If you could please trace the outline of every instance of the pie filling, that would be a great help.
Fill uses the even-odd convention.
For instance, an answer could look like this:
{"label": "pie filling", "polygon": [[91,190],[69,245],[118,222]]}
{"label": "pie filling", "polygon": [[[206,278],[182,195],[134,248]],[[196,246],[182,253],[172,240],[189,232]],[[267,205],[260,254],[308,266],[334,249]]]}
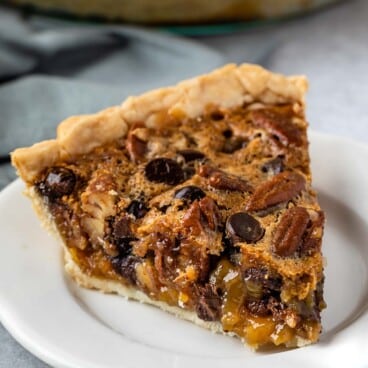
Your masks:
{"label": "pie filling", "polygon": [[164,123],[157,121],[149,127],[142,124],[132,125],[126,138],[96,149],[91,153],[61,162],[42,173],[35,184],[36,191],[42,196],[73,259],[86,274],[100,278],[114,280],[140,290],[153,299],[194,312],[201,320],[220,322],[224,331],[237,335],[254,347],[268,344],[296,346],[300,338],[312,343],[317,340],[321,329],[320,312],[325,306],[323,299],[323,264],[320,250],[324,218],[311,188],[305,122],[294,105],[265,107],[258,104],[209,113],[195,119],[177,119],[165,117]]}

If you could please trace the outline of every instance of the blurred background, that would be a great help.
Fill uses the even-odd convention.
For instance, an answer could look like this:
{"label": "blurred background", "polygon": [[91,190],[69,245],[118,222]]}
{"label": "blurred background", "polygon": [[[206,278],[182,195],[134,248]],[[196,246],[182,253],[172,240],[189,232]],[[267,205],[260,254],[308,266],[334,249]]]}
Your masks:
{"label": "blurred background", "polygon": [[[228,62],[247,62],[260,64],[274,71],[289,74],[306,74],[311,84],[307,102],[307,116],[312,129],[329,134],[344,136],[368,144],[368,0],[337,1],[329,0],[73,0],[0,0],[0,190],[16,177],[9,163],[9,153],[15,148],[55,136],[55,128],[62,119],[74,114],[91,113],[122,101],[129,95],[141,93],[145,90],[175,83],[183,79],[207,72]],[[0,324],[0,367],[43,367],[47,366],[18,345]]]}

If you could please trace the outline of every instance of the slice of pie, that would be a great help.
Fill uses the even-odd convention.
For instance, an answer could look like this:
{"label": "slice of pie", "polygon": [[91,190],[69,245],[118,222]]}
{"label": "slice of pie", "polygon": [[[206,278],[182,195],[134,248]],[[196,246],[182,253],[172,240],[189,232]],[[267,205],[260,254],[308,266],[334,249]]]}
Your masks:
{"label": "slice of pie", "polygon": [[325,306],[323,298],[323,261],[321,250],[324,217],[312,188],[304,112],[304,95],[308,82],[302,77],[286,77],[272,73],[258,66],[246,65],[228,65],[207,75],[128,99],[120,106],[113,107],[93,115],[71,117],[59,125],[56,139],[42,142],[13,152],[12,161],[27,186],[27,191],[42,222],[61,239],[65,252],[65,270],[82,286],[121,295],[157,306],[187,320],[215,331],[238,336],[254,348],[267,344],[284,345],[290,347],[300,346],[317,341],[321,330],[320,312]]}

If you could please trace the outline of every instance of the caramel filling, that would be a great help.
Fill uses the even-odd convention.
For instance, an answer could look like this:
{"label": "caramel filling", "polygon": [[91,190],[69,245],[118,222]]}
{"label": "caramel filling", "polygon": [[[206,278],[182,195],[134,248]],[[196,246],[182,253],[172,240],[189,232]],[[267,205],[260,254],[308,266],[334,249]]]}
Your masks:
{"label": "caramel filling", "polygon": [[255,347],[267,344],[295,346],[302,340],[312,342],[317,340],[321,328],[319,311],[325,307],[322,295],[323,274],[320,247],[324,219],[310,187],[305,122],[293,110],[292,106],[285,105],[266,109],[248,107],[208,114],[200,118],[183,122],[174,120],[167,125],[148,128],[141,124],[133,125],[126,139],[98,149],[88,155],[71,158],[45,171],[35,185],[49,209],[74,261],[89,275],[118,281],[142,291],[154,299],[195,312],[201,320],[220,322],[224,331],[237,335]]}

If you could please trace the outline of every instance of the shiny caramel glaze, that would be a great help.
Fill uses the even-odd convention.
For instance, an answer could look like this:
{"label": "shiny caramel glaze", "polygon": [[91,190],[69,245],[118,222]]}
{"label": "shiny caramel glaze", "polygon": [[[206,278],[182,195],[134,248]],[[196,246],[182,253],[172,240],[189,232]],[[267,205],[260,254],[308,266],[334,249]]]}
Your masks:
{"label": "shiny caramel glaze", "polygon": [[36,186],[49,208],[75,262],[89,275],[116,280],[141,290],[154,299],[195,312],[203,320],[221,322],[224,331],[236,334],[255,347],[270,343],[295,347],[298,339],[316,342],[321,328],[319,311],[325,307],[322,294],[323,280],[323,264],[320,250],[324,219],[311,186],[305,122],[296,105],[283,105],[265,108],[257,103],[232,110],[212,111],[199,118],[179,120],[149,128],[142,123],[133,125],[126,139],[96,149],[90,154],[71,158],[48,169],[39,177]]}

